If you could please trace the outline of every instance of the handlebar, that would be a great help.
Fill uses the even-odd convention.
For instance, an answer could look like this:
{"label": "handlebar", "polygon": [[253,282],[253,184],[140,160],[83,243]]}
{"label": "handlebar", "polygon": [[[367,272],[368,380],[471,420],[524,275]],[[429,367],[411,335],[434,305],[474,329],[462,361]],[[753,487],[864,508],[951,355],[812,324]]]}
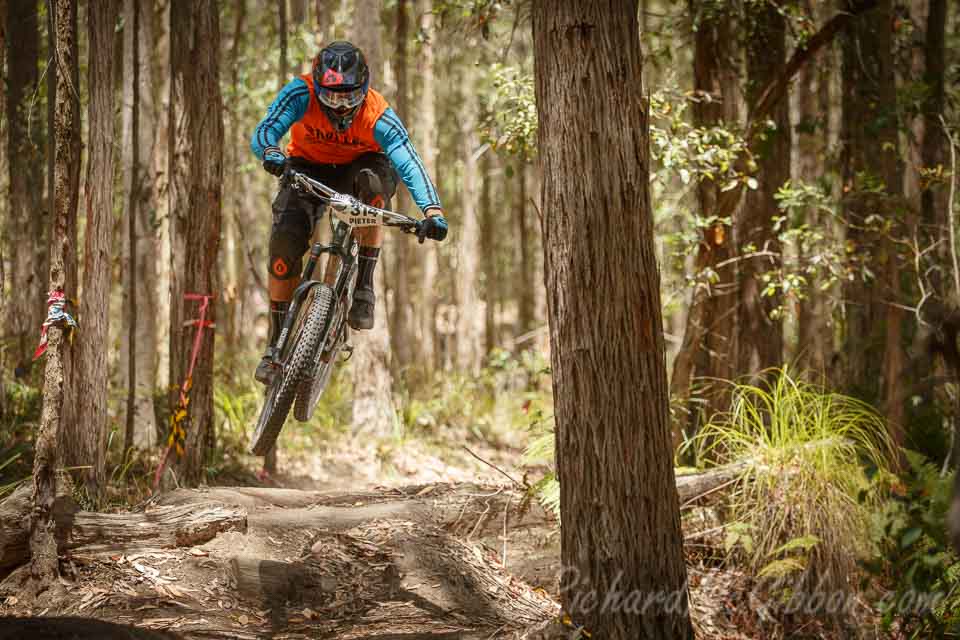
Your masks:
{"label": "handlebar", "polygon": [[404,232],[417,234],[422,244],[423,240],[420,231],[423,222],[400,213],[378,208],[362,202],[353,196],[340,193],[318,181],[288,166],[284,172],[284,177],[297,191],[304,193],[329,206],[332,215],[348,225],[357,227],[384,226],[398,227]]}

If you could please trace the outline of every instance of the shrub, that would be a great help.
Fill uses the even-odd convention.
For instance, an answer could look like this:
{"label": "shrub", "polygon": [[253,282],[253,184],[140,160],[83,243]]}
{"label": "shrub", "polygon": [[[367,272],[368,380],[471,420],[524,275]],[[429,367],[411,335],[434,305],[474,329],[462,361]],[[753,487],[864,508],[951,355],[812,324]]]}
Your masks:
{"label": "shrub", "polygon": [[862,564],[886,591],[878,599],[877,605],[884,628],[888,630],[896,623],[901,633],[908,638],[960,637],[960,559],[951,549],[947,539],[945,521],[951,498],[952,477],[941,474],[939,470],[919,453],[907,451],[906,456],[909,466],[901,481],[894,486],[891,497],[880,505],[873,515],[871,536],[878,552],[876,556]]}
{"label": "shrub", "polygon": [[882,419],[867,404],[796,379],[786,370],[773,371],[764,385],[734,384],[730,411],[714,418],[692,441],[701,455],[722,462],[740,462],[743,466],[731,492],[727,544],[731,557],[742,561],[757,577],[793,577],[799,587],[849,591],[848,577],[854,573],[856,559],[865,553],[871,505],[879,499],[879,492],[867,476],[886,473],[893,449]]}

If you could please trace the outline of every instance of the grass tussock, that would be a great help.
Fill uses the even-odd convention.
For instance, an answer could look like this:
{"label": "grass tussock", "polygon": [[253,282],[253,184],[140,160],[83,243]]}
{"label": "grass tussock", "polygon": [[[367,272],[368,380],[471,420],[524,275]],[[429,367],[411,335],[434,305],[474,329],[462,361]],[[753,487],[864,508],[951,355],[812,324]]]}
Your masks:
{"label": "grass tussock", "polygon": [[734,384],[730,411],[717,416],[690,442],[698,448],[698,459],[710,459],[722,463],[742,462],[744,467],[732,492],[726,546],[732,560],[742,561],[758,578],[788,578],[807,587],[849,590],[852,586],[847,579],[855,574],[857,559],[866,553],[871,510],[881,497],[873,478],[887,477],[894,450],[883,420],[868,404],[797,379],[787,370],[772,371],[764,385]]}

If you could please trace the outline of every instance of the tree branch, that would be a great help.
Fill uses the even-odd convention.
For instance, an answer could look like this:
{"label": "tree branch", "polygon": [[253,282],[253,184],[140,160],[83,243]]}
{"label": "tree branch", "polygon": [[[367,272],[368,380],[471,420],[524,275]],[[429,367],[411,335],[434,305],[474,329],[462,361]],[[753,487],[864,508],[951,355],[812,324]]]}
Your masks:
{"label": "tree branch", "polygon": [[806,41],[805,45],[796,50],[787,64],[782,74],[770,83],[762,94],[756,105],[754,105],[746,127],[747,141],[751,139],[758,122],[764,120],[783,98],[791,80],[819,51],[832,42],[834,38],[850,24],[856,16],[877,6],[879,0],[855,0],[848,11],[835,15],[816,33]]}
{"label": "tree branch", "polygon": [[[745,127],[745,139],[749,145],[760,125],[786,95],[787,87],[795,75],[822,49],[831,42],[837,35],[848,27],[855,17],[876,7],[879,0],[850,0],[848,11],[837,14],[832,18],[800,48],[795,51],[782,74],[769,84],[756,104],[752,108]],[[739,203],[745,187],[741,181],[736,188],[720,193],[716,206],[715,215],[721,218],[731,216]],[[737,171],[744,174],[749,173],[747,154],[741,152],[736,162]]]}

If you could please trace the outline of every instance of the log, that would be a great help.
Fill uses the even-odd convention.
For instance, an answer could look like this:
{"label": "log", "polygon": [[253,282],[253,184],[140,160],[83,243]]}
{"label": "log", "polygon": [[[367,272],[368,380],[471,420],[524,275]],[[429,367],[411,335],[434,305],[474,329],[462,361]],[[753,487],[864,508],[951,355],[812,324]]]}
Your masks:
{"label": "log", "polygon": [[[168,548],[198,545],[211,539],[221,532],[231,530],[245,531],[247,523],[246,510],[218,503],[204,502],[175,506],[160,506],[145,512],[111,514],[81,511],[71,499],[63,495],[56,503],[55,513],[58,550],[62,553],[69,550],[89,554],[132,551],[147,546],[151,548]],[[0,504],[0,573],[26,561],[29,557],[28,542],[31,505],[31,488],[25,484]]]}
{"label": "log", "polygon": [[[522,488],[510,485],[487,485],[438,483],[358,492],[326,492],[268,488],[222,487],[195,489],[179,489],[160,495],[158,503],[164,505],[182,505],[213,501],[250,509],[249,525],[256,528],[321,528],[333,530],[344,530],[374,519],[410,520],[435,524],[465,534],[483,534],[505,510],[510,509],[511,527],[541,526],[554,521],[554,517],[535,500],[529,500]],[[737,463],[700,473],[678,476],[676,482],[678,497],[681,504],[695,500],[720,488],[734,480],[743,470],[746,463]]]}

